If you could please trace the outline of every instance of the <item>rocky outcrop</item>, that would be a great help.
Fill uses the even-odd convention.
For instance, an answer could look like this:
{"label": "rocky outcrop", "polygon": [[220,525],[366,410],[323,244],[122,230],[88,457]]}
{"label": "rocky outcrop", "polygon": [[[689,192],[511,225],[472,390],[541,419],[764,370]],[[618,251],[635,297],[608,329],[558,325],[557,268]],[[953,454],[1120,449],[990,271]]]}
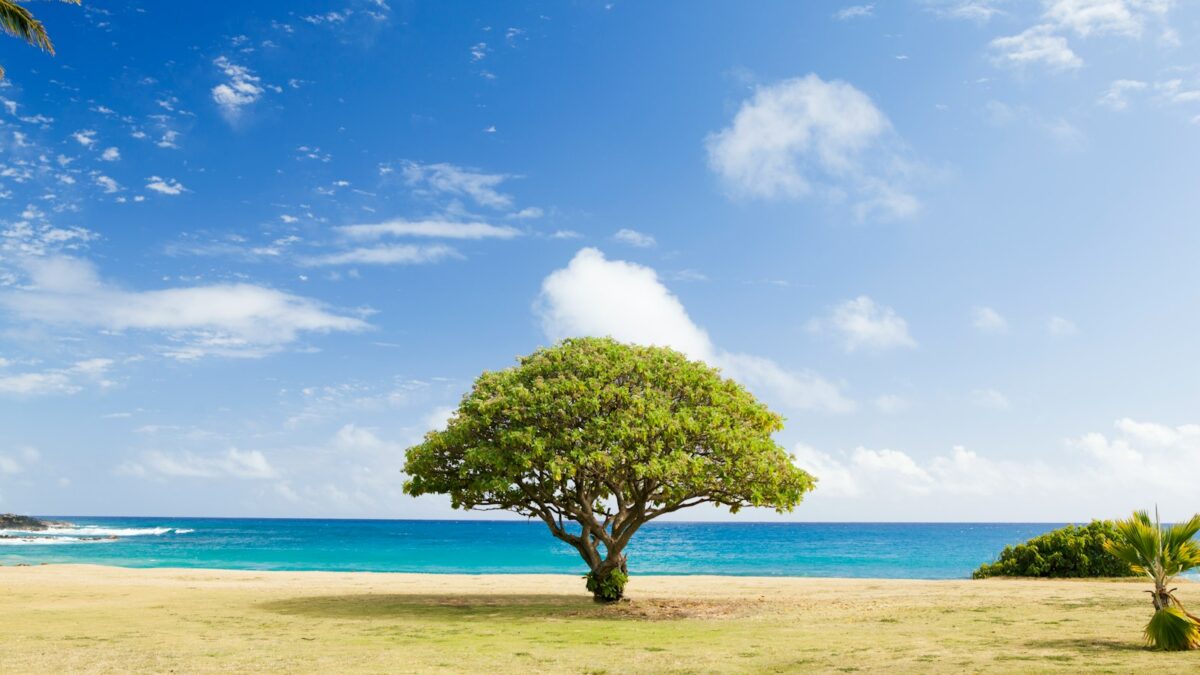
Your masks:
{"label": "rocky outcrop", "polygon": [[11,514],[0,514],[0,530],[43,531],[51,528],[69,525],[69,523],[54,521],[45,521],[34,517]]}

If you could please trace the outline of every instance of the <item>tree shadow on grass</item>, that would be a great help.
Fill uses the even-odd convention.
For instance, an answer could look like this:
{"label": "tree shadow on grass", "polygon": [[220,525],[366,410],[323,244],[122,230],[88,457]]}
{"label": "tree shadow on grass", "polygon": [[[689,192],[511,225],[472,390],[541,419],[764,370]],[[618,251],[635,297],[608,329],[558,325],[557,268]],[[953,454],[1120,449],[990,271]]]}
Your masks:
{"label": "tree shadow on grass", "polygon": [[1026,645],[1031,648],[1065,650],[1081,656],[1088,655],[1093,655],[1098,652],[1132,652],[1145,651],[1149,648],[1137,642],[1127,640],[1109,639],[1076,639],[1062,638],[1060,639],[1047,639],[1027,641]]}
{"label": "tree shadow on grass", "polygon": [[745,615],[754,608],[745,602],[705,601],[648,598],[628,600],[608,605],[594,603],[590,597],[543,594],[504,595],[498,594],[356,594],[328,596],[304,596],[258,604],[259,609],[286,615],[320,618],[363,619],[395,619],[399,618],[437,620],[548,619],[637,620],[719,619]]}

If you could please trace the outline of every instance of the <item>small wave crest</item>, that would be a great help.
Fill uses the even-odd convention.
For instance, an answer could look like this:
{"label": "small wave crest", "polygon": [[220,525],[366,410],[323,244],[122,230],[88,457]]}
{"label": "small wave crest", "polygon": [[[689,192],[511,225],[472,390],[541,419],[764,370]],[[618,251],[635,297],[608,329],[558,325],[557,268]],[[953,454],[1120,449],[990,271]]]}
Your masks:
{"label": "small wave crest", "polygon": [[65,525],[51,527],[45,530],[0,529],[0,543],[29,540],[29,543],[66,543],[74,541],[88,541],[111,540],[117,538],[148,536],[160,536],[170,534],[184,534],[193,533],[195,529],[166,527],[138,528],[119,528],[88,525]]}
{"label": "small wave crest", "polygon": [[174,528],[163,527],[145,528],[109,528],[97,526],[79,526],[75,527],[55,527],[39,533],[52,536],[113,536],[120,537],[143,536],[159,536],[175,532]]}
{"label": "small wave crest", "polygon": [[0,546],[56,545],[61,545],[95,543],[102,543],[114,541],[116,539],[103,539],[87,538],[64,536],[53,537],[35,536],[13,536],[0,538]]}

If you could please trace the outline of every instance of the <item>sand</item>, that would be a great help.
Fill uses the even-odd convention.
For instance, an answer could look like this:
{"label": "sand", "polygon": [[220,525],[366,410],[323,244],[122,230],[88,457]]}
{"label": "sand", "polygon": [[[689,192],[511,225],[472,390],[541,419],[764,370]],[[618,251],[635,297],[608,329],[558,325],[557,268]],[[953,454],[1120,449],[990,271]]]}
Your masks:
{"label": "sand", "polygon": [[[0,567],[0,670],[7,672],[264,672],[496,672],[500,673],[829,672],[1200,671],[1200,653],[1163,653],[1144,649],[1140,633],[1151,612],[1143,584],[1135,582],[1015,580],[941,581],[717,577],[634,577],[627,590],[631,600],[612,607],[593,604],[578,577],[558,575],[448,575],[150,569],[140,570],[82,565]],[[1200,607],[1200,585],[1181,584],[1181,599]]]}

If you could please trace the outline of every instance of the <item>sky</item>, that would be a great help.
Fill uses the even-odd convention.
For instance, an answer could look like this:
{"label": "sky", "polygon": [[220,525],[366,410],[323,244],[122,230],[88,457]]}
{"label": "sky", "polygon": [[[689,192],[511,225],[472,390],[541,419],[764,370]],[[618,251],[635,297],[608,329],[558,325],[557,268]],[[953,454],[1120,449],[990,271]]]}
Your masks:
{"label": "sky", "polygon": [[53,57],[6,38],[0,47],[0,363],[0,510],[35,514],[415,518],[468,517],[440,497],[403,496],[403,450],[443,423],[477,375],[567,336],[596,335],[672,347],[718,367],[787,418],[778,440],[820,482],[795,512],[691,510],[678,518],[817,521],[1063,521],[1118,516],[1158,505],[1167,519],[1200,511],[1200,264],[1200,6],[1172,0],[931,0],[908,2],[654,2],[443,3],[364,0],[253,2],[224,13],[205,3],[85,3],[34,3],[58,50]]}

